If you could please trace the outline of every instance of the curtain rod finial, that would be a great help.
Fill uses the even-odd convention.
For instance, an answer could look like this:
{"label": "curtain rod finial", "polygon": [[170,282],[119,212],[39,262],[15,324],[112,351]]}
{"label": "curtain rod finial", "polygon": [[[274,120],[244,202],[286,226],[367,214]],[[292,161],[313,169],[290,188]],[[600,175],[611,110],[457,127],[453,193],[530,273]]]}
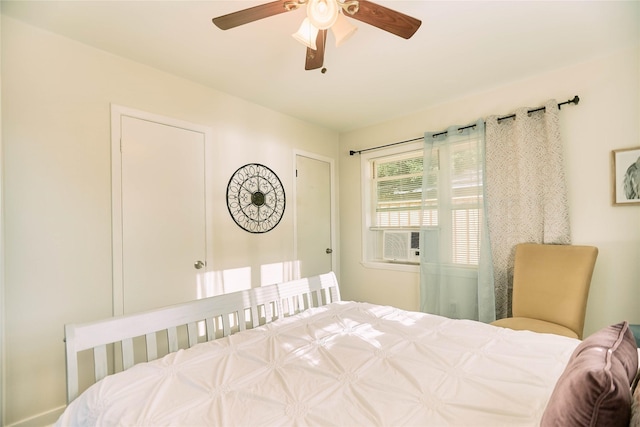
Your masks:
{"label": "curtain rod finial", "polygon": [[349,153],[350,155],[351,156],[352,156],[358,153],[357,151],[352,150],[351,149]]}
{"label": "curtain rod finial", "polygon": [[562,106],[568,104],[573,104],[578,105],[580,99],[578,95],[575,95],[573,99],[570,99],[564,102],[558,104],[558,108],[561,109]]}

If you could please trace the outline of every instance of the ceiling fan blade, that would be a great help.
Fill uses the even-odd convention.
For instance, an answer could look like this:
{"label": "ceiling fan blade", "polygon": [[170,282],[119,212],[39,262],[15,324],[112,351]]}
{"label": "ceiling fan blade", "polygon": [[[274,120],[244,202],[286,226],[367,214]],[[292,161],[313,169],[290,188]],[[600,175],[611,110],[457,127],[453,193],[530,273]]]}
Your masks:
{"label": "ceiling fan blade", "polygon": [[316,44],[317,50],[307,48],[306,55],[305,70],[312,70],[320,68],[323,66],[325,47],[326,46],[327,30],[319,30],[317,35]]}
{"label": "ceiling fan blade", "polygon": [[357,12],[352,15],[348,13],[344,15],[356,19],[403,38],[408,39],[414,34],[421,25],[421,21],[412,17],[366,0],[359,0],[359,8]]}
{"label": "ceiling fan blade", "polygon": [[278,0],[217,17],[212,19],[213,23],[220,29],[225,30],[272,16],[287,12],[296,8],[297,3],[283,0]]}

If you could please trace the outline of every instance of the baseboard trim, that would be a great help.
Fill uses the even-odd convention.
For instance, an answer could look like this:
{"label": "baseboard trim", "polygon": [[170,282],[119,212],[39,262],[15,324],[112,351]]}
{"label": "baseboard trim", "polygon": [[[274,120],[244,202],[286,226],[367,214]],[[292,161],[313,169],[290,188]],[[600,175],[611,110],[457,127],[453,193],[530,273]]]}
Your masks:
{"label": "baseboard trim", "polygon": [[6,425],[5,427],[43,427],[52,426],[57,420],[66,408],[66,405],[65,405],[37,415],[28,418],[15,423]]}

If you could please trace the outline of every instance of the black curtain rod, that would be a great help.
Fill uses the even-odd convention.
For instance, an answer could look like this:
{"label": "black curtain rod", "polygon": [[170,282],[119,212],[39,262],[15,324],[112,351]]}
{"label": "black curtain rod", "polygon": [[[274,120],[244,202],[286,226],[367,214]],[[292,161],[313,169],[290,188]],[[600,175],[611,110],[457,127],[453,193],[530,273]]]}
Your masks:
{"label": "black curtain rod", "polygon": [[[364,149],[360,150],[350,150],[349,154],[352,156],[356,154],[360,154],[364,152],[380,149],[411,142],[419,141],[424,139],[424,137],[417,137],[412,139]],[[575,98],[559,103],[558,106],[559,110],[563,105],[572,104],[578,105],[580,99],[577,95],[573,97]],[[511,113],[510,115],[499,117],[496,121],[501,121],[506,119],[513,118],[517,115]],[[528,111],[529,114],[540,111],[544,111],[546,109],[545,106],[534,109]],[[458,129],[459,130],[463,130],[471,128],[475,126],[475,124],[465,126]],[[447,134],[447,130],[439,133],[433,134],[433,137],[435,137]]]}

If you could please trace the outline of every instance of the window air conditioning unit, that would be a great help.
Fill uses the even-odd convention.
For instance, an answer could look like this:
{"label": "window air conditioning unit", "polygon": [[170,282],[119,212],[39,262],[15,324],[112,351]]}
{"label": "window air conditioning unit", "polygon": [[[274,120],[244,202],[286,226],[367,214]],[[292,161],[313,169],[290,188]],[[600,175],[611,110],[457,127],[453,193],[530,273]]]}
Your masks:
{"label": "window air conditioning unit", "polygon": [[383,233],[383,259],[392,261],[413,262],[420,262],[419,233],[418,231],[395,231],[385,230]]}

